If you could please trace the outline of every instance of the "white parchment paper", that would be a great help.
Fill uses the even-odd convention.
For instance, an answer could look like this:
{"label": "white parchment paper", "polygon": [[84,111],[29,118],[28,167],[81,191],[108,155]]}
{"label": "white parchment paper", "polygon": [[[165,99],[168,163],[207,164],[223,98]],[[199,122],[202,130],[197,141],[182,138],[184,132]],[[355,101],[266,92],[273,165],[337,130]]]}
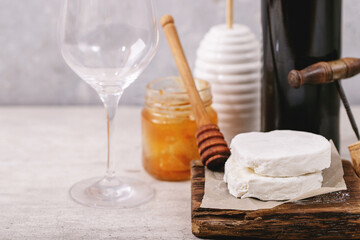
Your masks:
{"label": "white parchment paper", "polygon": [[205,168],[205,185],[204,196],[201,205],[202,208],[230,209],[241,210],[250,210],[267,209],[275,207],[284,203],[291,202],[323,194],[347,189],[343,176],[344,174],[341,159],[337,150],[332,141],[330,141],[332,146],[331,161],[331,166],[327,169],[323,170],[323,180],[322,187],[319,189],[307,192],[293,199],[286,201],[263,201],[252,198],[239,199],[233,196],[228,192],[227,185],[223,180],[224,173],[213,172]]}

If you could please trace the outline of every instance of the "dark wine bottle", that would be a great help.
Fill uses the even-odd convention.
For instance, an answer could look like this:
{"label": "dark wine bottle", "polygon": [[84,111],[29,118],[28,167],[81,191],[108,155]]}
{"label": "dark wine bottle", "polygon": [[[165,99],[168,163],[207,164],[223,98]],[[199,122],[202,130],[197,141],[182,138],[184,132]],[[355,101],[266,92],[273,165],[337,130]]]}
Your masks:
{"label": "dark wine bottle", "polygon": [[268,131],[278,129],[287,129],[305,131],[319,134],[334,141],[335,145],[339,148],[339,112],[340,100],[334,83],[323,85],[305,85],[298,89],[291,88],[287,80],[288,73],[293,69],[299,70],[317,62],[334,60],[340,58],[341,36],[341,0],[262,0],[263,56],[262,103],[262,131]]}

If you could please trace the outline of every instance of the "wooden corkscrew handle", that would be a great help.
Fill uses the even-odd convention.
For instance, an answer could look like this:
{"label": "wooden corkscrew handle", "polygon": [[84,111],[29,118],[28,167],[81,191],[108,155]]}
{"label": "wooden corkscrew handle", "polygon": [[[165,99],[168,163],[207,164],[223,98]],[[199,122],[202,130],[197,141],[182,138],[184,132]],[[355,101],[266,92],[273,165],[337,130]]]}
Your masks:
{"label": "wooden corkscrew handle", "polygon": [[203,104],[197,89],[189,66],[187,61],[174,23],[174,19],[170,15],[166,15],[161,18],[161,24],[173,55],[179,72],[184,85],[187,91],[196,121],[198,129],[196,135],[199,151],[203,164],[212,170],[222,170],[226,161],[230,154],[230,151],[224,139],[224,138],[217,125],[212,123]]}
{"label": "wooden corkscrew handle", "polygon": [[337,60],[326,62],[319,62],[315,64],[309,66],[299,71],[295,70],[290,71],[288,77],[288,81],[291,87],[298,88],[305,84],[323,84],[333,82],[333,81],[348,78],[360,73],[360,58],[343,58]]}

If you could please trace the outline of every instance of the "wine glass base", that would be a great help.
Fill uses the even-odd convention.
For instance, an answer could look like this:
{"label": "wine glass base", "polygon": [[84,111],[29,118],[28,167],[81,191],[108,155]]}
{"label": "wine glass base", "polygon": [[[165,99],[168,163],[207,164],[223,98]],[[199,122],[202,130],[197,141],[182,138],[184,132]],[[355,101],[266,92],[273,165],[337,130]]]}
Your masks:
{"label": "wine glass base", "polygon": [[69,191],[70,197],[76,202],[89,207],[106,208],[129,208],[138,206],[149,201],[154,195],[154,190],[146,184],[138,180],[129,178],[111,177],[99,177],[95,178],[92,178],[81,181],[73,185]]}

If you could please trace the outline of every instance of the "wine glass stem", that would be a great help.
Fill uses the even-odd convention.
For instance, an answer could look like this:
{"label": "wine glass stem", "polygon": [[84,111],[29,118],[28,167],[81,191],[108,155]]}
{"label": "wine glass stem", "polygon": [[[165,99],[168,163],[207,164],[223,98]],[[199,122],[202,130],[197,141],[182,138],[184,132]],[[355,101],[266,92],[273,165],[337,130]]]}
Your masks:
{"label": "wine glass stem", "polygon": [[116,130],[116,114],[119,100],[122,94],[123,93],[117,93],[115,94],[100,94],[100,96],[104,104],[106,112],[107,124],[107,153],[108,151],[107,158],[107,168],[105,177],[108,178],[113,178],[115,175],[115,163],[116,157],[115,148],[114,137]]}

